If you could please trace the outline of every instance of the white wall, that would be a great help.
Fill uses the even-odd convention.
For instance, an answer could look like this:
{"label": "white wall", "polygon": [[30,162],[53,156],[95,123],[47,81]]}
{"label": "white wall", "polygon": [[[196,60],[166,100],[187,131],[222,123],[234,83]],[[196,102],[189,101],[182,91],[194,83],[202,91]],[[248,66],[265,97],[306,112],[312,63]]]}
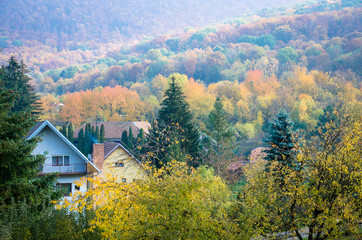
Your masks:
{"label": "white wall", "polygon": [[[72,188],[71,193],[73,194],[78,190],[75,190],[76,182],[80,180],[81,178],[85,176],[86,175],[60,175],[57,181],[59,183],[72,183]],[[79,192],[85,193],[87,191],[87,187],[86,183],[82,185],[81,184]],[[70,196],[65,196],[64,199],[72,200]]]}

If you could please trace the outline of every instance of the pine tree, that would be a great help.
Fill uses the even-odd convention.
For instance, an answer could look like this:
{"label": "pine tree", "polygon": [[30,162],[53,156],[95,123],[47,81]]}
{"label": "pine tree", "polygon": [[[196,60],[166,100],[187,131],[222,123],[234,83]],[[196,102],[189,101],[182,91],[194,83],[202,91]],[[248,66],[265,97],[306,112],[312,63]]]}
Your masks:
{"label": "pine tree", "polygon": [[220,99],[221,98],[217,98],[214,105],[214,108],[209,114],[207,125],[209,134],[215,141],[215,148],[218,149],[221,143],[230,140],[233,134],[232,131],[228,125],[228,124],[227,120],[225,116],[226,114],[224,110],[223,109],[223,105]]}
{"label": "pine tree", "polygon": [[100,131],[98,125],[96,127],[95,133],[95,137],[98,143],[100,143]]}
{"label": "pine tree", "polygon": [[66,125],[64,125],[60,128],[60,132],[62,133],[62,135],[68,138],[67,135],[67,129]]}
{"label": "pine tree", "polygon": [[92,129],[90,123],[87,123],[86,125],[84,137],[84,152],[83,152],[85,156],[87,156],[92,153]]}
{"label": "pine tree", "polygon": [[293,122],[289,119],[289,115],[284,111],[280,111],[273,122],[271,124],[267,137],[264,141],[269,145],[269,148],[265,151],[267,155],[265,159],[270,162],[275,161],[279,162],[283,165],[296,170],[300,170],[300,167],[296,161],[296,141],[293,130]]}
{"label": "pine tree", "polygon": [[78,134],[78,148],[83,154],[84,152],[84,139],[85,141],[84,137],[84,133],[83,129],[80,129],[80,130]]}
{"label": "pine tree", "polygon": [[100,143],[104,143],[105,141],[105,131],[104,126],[102,123],[100,130]]}
{"label": "pine tree", "polygon": [[29,112],[30,111],[33,115],[37,116],[41,111],[39,97],[35,94],[33,89],[29,82],[31,79],[26,75],[27,71],[26,66],[22,63],[19,64],[13,56],[9,60],[7,65],[2,65],[0,73],[0,78],[3,82],[4,88],[14,91],[18,96],[14,99],[14,103],[12,107],[12,112],[20,112],[25,111]]}
{"label": "pine tree", "polygon": [[128,135],[126,130],[122,132],[121,140],[123,144],[121,145],[128,147]]}
{"label": "pine tree", "polygon": [[[56,179],[56,174],[44,176],[37,176],[45,159],[44,155],[30,156],[39,141],[38,137],[27,140],[26,136],[31,128],[36,123],[36,117],[33,113],[37,107],[29,101],[25,104],[25,99],[23,99],[26,94],[22,95],[12,89],[7,89],[0,78],[0,205],[5,204],[10,204],[13,198],[16,202],[25,200],[34,205],[39,205],[43,203],[49,204],[49,201],[60,197],[59,192],[54,191]],[[1,71],[5,70],[2,67]]]}
{"label": "pine tree", "polygon": [[[149,147],[144,150],[153,152],[157,151],[158,157],[152,160],[154,162],[160,162],[155,165],[161,165],[167,162],[172,153],[172,146],[176,144],[180,146],[175,148],[179,149],[184,154],[188,154],[191,158],[189,164],[196,167],[199,163],[200,157],[200,144],[199,140],[200,138],[199,133],[193,124],[193,117],[180,87],[175,82],[175,78],[171,76],[171,82],[165,93],[165,99],[161,104],[161,108],[158,115],[157,122],[150,130],[150,132],[147,138]],[[154,141],[159,141],[162,145],[161,149],[158,150],[153,148],[160,144]]]}
{"label": "pine tree", "polygon": [[135,143],[133,135],[132,128],[130,127],[129,126],[128,137],[127,145],[130,150],[133,150],[134,148],[134,143]]}
{"label": "pine tree", "polygon": [[74,141],[74,131],[72,123],[71,122],[68,126],[68,138],[71,143],[75,142]]}

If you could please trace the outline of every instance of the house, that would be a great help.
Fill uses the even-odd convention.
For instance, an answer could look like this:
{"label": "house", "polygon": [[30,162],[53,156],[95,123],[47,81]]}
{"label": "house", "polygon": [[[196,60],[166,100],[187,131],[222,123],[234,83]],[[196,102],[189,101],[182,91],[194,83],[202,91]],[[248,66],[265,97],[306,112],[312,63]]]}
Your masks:
{"label": "house", "polygon": [[119,143],[113,142],[104,142],[106,143],[94,144],[93,147],[92,161],[97,168],[101,171],[98,176],[105,181],[109,180],[109,178],[118,182],[131,182],[145,177],[146,173],[142,166],[141,162],[136,159],[126,148]]}
{"label": "house", "polygon": [[[139,132],[141,128],[142,128],[145,134],[148,134],[148,129],[152,126],[147,122],[140,122],[142,121],[134,122],[114,122],[106,121],[102,122],[99,121],[95,122],[90,122],[91,127],[97,128],[96,127],[98,126],[99,130],[103,124],[104,128],[105,136],[106,141],[112,142],[116,142],[121,143],[122,132],[126,131],[128,135],[129,128],[133,129],[132,130],[133,136],[136,139]],[[75,143],[77,143],[79,131],[82,129],[85,131],[86,124],[83,124],[83,125],[74,131],[74,139]]]}
{"label": "house", "polygon": [[66,198],[70,199],[70,194],[76,191],[87,192],[87,186],[77,186],[75,183],[83,177],[96,174],[101,171],[90,161],[64,136],[48,121],[43,121],[36,124],[27,135],[27,139],[30,139],[34,137],[40,137],[42,141],[38,143],[36,147],[32,152],[33,155],[40,154],[46,154],[46,159],[41,170],[40,175],[48,174],[56,172],[59,173],[59,177],[57,181],[57,187],[60,189],[66,189],[65,199]]}

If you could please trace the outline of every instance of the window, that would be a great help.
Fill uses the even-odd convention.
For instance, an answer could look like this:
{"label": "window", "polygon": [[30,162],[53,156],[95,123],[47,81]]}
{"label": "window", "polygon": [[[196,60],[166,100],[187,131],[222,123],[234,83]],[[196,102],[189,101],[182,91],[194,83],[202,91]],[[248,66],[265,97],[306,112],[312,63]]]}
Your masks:
{"label": "window", "polygon": [[52,156],[52,166],[69,166],[69,156],[58,155],[56,156]]}
{"label": "window", "polygon": [[57,190],[63,190],[65,192],[64,195],[65,196],[70,196],[70,195],[72,191],[72,184],[70,183],[57,183],[56,186]]}
{"label": "window", "polygon": [[119,163],[115,163],[116,167],[124,167],[124,163],[122,162],[117,162]]}
{"label": "window", "polygon": [[77,186],[74,187],[76,188],[74,189],[79,191],[80,190],[80,186],[75,185]]}
{"label": "window", "polygon": [[122,178],[122,182],[126,183],[124,182],[126,182],[126,178]]}

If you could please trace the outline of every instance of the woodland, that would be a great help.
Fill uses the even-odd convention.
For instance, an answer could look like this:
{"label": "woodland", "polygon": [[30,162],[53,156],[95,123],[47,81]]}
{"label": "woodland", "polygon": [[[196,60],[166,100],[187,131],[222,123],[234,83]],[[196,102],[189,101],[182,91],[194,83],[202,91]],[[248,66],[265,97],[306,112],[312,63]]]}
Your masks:
{"label": "woodland", "polygon": [[[169,15],[179,14],[170,9],[178,3],[172,0],[157,11],[165,11],[158,20],[165,23],[161,27],[153,22],[152,9],[158,4],[145,0],[133,15],[128,14],[138,1],[126,4],[122,1],[94,1],[100,8],[91,9],[77,1],[64,1],[58,5],[52,3],[32,4],[26,1],[4,1],[0,3],[5,12],[14,10],[23,12],[7,18],[2,17],[3,26],[0,30],[0,152],[0,234],[7,239],[278,239],[293,237],[300,239],[357,239],[361,238],[362,200],[361,102],[362,94],[362,6],[359,0],[310,1],[276,8],[266,8],[242,15],[241,8],[256,6],[240,1],[220,2],[216,0],[204,4],[191,20],[201,25],[186,29]],[[99,121],[149,121],[152,126],[147,135],[142,131],[135,139],[131,133],[121,135],[124,144],[142,163],[148,174],[148,178],[125,184],[88,178],[78,184],[93,183],[96,187],[83,194],[75,193],[72,202],[58,202],[62,193],[54,189],[56,174],[44,178],[36,178],[43,155],[28,158],[38,139],[26,142],[22,137],[37,120],[50,120],[72,143],[74,129],[87,124],[78,136],[78,148],[86,155],[92,152],[91,138],[106,142],[102,128],[92,129],[88,123],[95,119]],[[226,8],[228,4],[236,4],[227,21],[208,9],[212,5]],[[26,18],[35,10],[40,13],[31,18],[26,25],[12,26],[16,19]],[[95,19],[108,9],[115,11],[108,18]],[[258,156],[251,155],[256,148],[263,148]],[[185,1],[185,10],[192,5],[192,1]],[[46,14],[55,11],[54,17],[46,18]],[[185,18],[181,8],[180,18]]]}

